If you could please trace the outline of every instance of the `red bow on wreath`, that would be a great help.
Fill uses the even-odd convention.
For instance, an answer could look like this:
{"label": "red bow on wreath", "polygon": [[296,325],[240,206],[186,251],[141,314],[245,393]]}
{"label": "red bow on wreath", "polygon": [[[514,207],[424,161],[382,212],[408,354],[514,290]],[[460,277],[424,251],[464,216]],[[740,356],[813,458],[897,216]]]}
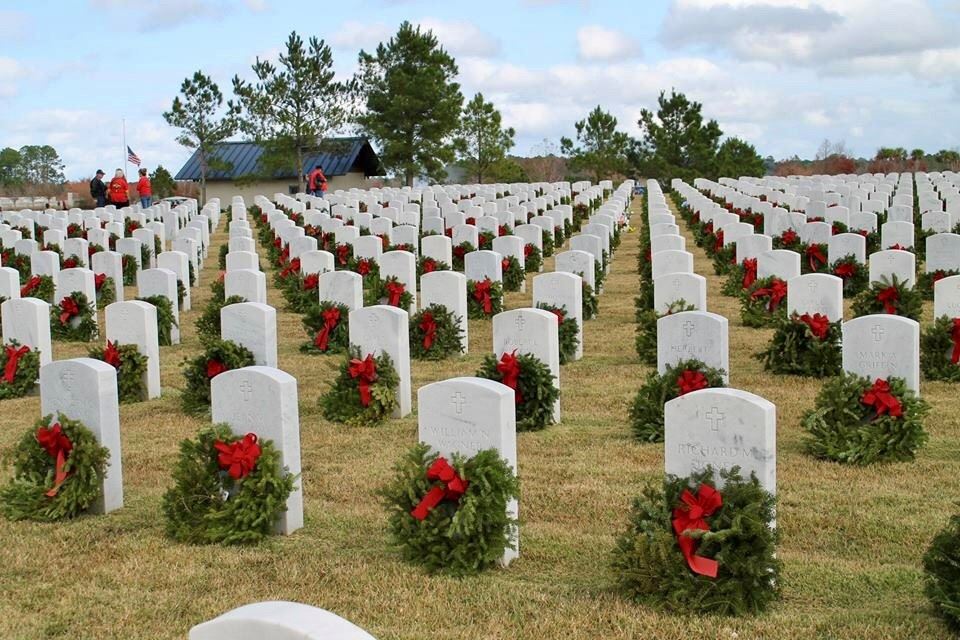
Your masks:
{"label": "red bow on wreath", "polygon": [[66,297],[59,303],[60,313],[59,320],[62,325],[66,325],[73,318],[79,315],[80,311],[77,302],[71,297]]}
{"label": "red bow on wreath", "polygon": [[303,290],[314,290],[318,288],[319,280],[319,274],[314,273],[310,273],[305,276],[303,283]]}
{"label": "red bow on wreath", "polygon": [[851,263],[845,263],[843,264],[839,264],[834,270],[834,274],[842,279],[846,280],[855,276],[857,272],[857,268],[855,264]]}
{"label": "red bow on wreath", "polygon": [[460,259],[464,258],[466,252],[466,248],[460,245],[456,245],[458,246],[453,247],[452,253],[455,258]]}
{"label": "red bow on wreath", "polygon": [[103,361],[117,369],[119,369],[121,365],[121,360],[120,353],[116,346],[116,343],[111,342],[108,340],[103,353]]}
{"label": "red bow on wreath", "polygon": [[565,318],[565,314],[564,310],[555,308],[550,310],[556,317],[557,319],[558,326],[562,324]]}
{"label": "red bow on wreath", "polygon": [[3,380],[8,384],[13,384],[15,380],[16,375],[20,358],[30,352],[29,346],[22,346],[18,348],[12,345],[6,345],[5,350],[7,361],[4,369]]}
{"label": "red bow on wreath", "polygon": [[515,351],[503,354],[500,360],[497,364],[497,371],[502,375],[501,383],[515,390],[515,403],[520,405],[523,401],[519,386],[519,378],[521,371],[519,362]]}
{"label": "red bow on wreath", "polygon": [[774,279],[768,288],[757,289],[751,296],[752,300],[766,297],[769,299],[768,311],[772,314],[787,295],[787,284],[779,279]]}
{"label": "red bow on wreath", "polygon": [[676,382],[679,389],[679,395],[682,396],[694,391],[707,388],[709,385],[708,380],[702,372],[694,370],[684,370]]}
{"label": "red bow on wreath", "polygon": [[743,261],[743,265],[744,273],[742,283],[742,289],[749,289],[757,279],[758,266],[756,258],[748,258]]}
{"label": "red bow on wreath", "polygon": [[531,256],[535,247],[531,244],[525,244],[524,247],[524,257],[526,258]]}
{"label": "red bow on wreath", "polygon": [[890,391],[890,384],[885,380],[877,379],[871,388],[866,391],[861,398],[861,403],[872,407],[876,412],[876,419],[886,413],[894,418],[898,418],[902,416],[902,407],[900,402]]}
{"label": "red bow on wreath", "polygon": [[348,264],[350,249],[349,245],[344,244],[336,246],[336,253],[338,262],[341,266],[345,266]]}
{"label": "red bow on wreath", "polygon": [[371,399],[370,385],[377,380],[376,364],[372,354],[368,354],[364,360],[355,359],[351,359],[348,370],[350,376],[358,381],[358,386],[361,404],[365,407],[369,406]]}
{"label": "red bow on wreath", "polygon": [[292,274],[299,272],[301,267],[301,262],[299,258],[295,258],[281,271],[280,276],[284,278]]}
{"label": "red bow on wreath", "polygon": [[504,273],[509,270],[511,263],[509,258],[503,258],[501,262],[501,266]]}
{"label": "red bow on wreath", "polygon": [[21,297],[27,297],[35,291],[42,283],[42,278],[39,276],[32,276],[21,288],[20,293]]}
{"label": "red bow on wreath", "polygon": [[437,266],[435,261],[431,258],[425,258],[422,264],[423,273],[431,273],[435,271]]}
{"label": "red bow on wreath", "polygon": [[437,481],[441,483],[433,486],[412,511],[410,515],[422,522],[434,508],[444,500],[457,502],[463,496],[467,489],[469,482],[461,478],[444,457],[438,457],[431,465],[427,471],[426,476],[428,480]]}
{"label": "red bow on wreath", "polygon": [[282,240],[280,237],[276,237],[273,242],[274,249],[275,248],[280,249],[282,246]]}
{"label": "red bow on wreath", "polygon": [[908,249],[900,244],[898,243],[897,243],[887,249],[888,250],[900,250],[907,251]]}
{"label": "red bow on wreath", "polygon": [[423,338],[422,345],[424,350],[429,350],[431,347],[435,339],[436,329],[436,322],[431,312],[424,312],[418,327],[423,333]]}
{"label": "red bow on wreath", "polygon": [[816,271],[819,267],[819,266],[827,264],[827,258],[826,258],[818,245],[815,244],[808,247],[806,251],[806,254],[811,271]]}
{"label": "red bow on wreath", "polygon": [[705,518],[714,514],[722,505],[722,496],[716,489],[706,484],[701,484],[695,497],[689,489],[684,490],[680,498],[681,504],[674,508],[672,524],[675,533],[678,539],[678,544],[690,568],[694,573],[712,578],[716,578],[718,570],[718,562],[714,560],[695,555],[697,543],[695,539],[684,534],[688,531],[709,531],[710,527]]}
{"label": "red bow on wreath", "polygon": [[56,423],[48,427],[41,427],[37,429],[36,437],[39,444],[51,458],[55,459],[55,471],[54,486],[44,494],[48,497],[55,497],[63,483],[69,475],[65,470],[66,458],[72,450],[73,444],[64,433],[60,424]]}
{"label": "red bow on wreath", "polygon": [[208,379],[212,379],[228,370],[227,366],[219,360],[215,359],[209,359],[206,364],[206,374]]}
{"label": "red bow on wreath", "polygon": [[386,291],[388,295],[388,304],[391,306],[399,306],[401,297],[405,292],[405,285],[398,281],[391,281],[386,284]]}
{"label": "red bow on wreath", "polygon": [[960,318],[954,318],[951,332],[951,336],[954,346],[951,357],[951,361],[954,365],[960,363]]}
{"label": "red bow on wreath", "polygon": [[945,278],[947,274],[944,270],[937,270],[932,274],[931,279],[934,284]]}
{"label": "red bow on wreath", "polygon": [[77,268],[78,264],[75,258],[67,258],[64,262],[64,269],[68,269]]}
{"label": "red bow on wreath", "polygon": [[99,292],[106,281],[107,277],[105,273],[95,274],[94,282],[95,284],[95,291]]}
{"label": "red bow on wreath", "polygon": [[781,241],[783,244],[788,246],[794,244],[798,239],[798,235],[793,229],[787,229],[781,236]]}
{"label": "red bow on wreath", "polygon": [[883,304],[885,313],[890,314],[897,314],[896,303],[900,298],[898,290],[895,286],[890,286],[879,292],[876,297],[877,301]]}
{"label": "red bow on wreath", "polygon": [[335,307],[322,311],[322,316],[325,324],[317,334],[314,343],[319,350],[323,351],[327,351],[330,332],[338,325],[340,318],[340,309]]}
{"label": "red bow on wreath", "polygon": [[242,438],[230,444],[219,441],[215,442],[214,447],[218,452],[218,463],[221,469],[227,471],[234,480],[242,479],[252,472],[262,452],[256,434],[248,433]]}
{"label": "red bow on wreath", "polygon": [[362,276],[365,276],[369,274],[371,270],[371,265],[369,260],[365,259],[360,259],[357,264],[357,273]]}
{"label": "red bow on wreath", "polygon": [[723,248],[724,244],[724,232],[722,229],[715,234],[715,238],[714,251],[719,252]]}
{"label": "red bow on wreath", "polygon": [[813,315],[807,314],[800,315],[800,320],[808,326],[812,334],[817,338],[822,341],[827,338],[830,326],[830,322],[828,317],[819,313]]}
{"label": "red bow on wreath", "polygon": [[490,314],[492,310],[491,288],[492,284],[488,278],[483,281],[475,283],[473,294],[474,299],[481,304],[485,314]]}

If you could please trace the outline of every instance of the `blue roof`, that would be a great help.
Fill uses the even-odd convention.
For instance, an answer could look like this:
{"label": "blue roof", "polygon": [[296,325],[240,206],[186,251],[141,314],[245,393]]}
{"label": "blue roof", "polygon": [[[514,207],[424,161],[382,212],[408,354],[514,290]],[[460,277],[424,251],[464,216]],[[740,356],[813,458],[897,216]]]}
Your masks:
{"label": "blue roof", "polygon": [[[331,177],[344,175],[352,171],[363,171],[366,176],[384,175],[379,158],[367,139],[363,137],[329,138],[325,144],[332,150],[310,154],[305,157],[303,169],[305,174],[319,164],[327,177]],[[229,164],[227,170],[216,170],[208,168],[207,181],[230,180],[251,175],[256,176],[260,171],[258,165],[265,148],[261,144],[254,142],[225,142],[217,145],[212,157]],[[200,152],[196,151],[175,176],[175,180],[200,180]],[[274,173],[273,179],[293,179],[297,177],[292,171],[282,170]]]}

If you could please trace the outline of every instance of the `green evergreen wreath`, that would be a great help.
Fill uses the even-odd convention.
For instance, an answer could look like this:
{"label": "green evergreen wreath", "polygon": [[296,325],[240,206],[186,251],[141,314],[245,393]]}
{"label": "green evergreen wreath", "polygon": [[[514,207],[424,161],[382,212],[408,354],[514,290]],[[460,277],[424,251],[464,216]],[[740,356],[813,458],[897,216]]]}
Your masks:
{"label": "green evergreen wreath", "polygon": [[21,298],[30,297],[45,301],[52,304],[55,293],[55,286],[51,276],[43,275],[38,276],[29,276],[21,288]]}
{"label": "green evergreen wreath", "polygon": [[[468,319],[490,319],[495,315],[503,311],[503,289],[501,283],[488,280],[479,283],[468,279],[467,287]],[[489,299],[490,297],[489,313],[483,301],[484,295],[478,294],[477,284],[484,286],[483,283],[489,283]]]}
{"label": "green evergreen wreath", "polygon": [[845,373],[839,376],[827,380],[817,397],[814,409],[803,416],[802,425],[808,436],[805,446],[808,453],[814,457],[849,464],[864,465],[876,462],[908,461],[914,458],[916,450],[925,443],[927,436],[923,427],[923,420],[930,406],[908,389],[903,379],[893,378],[888,380],[891,395],[901,404],[902,417],[893,417],[888,414],[878,415],[874,408],[861,401],[874,384],[866,377]]}
{"label": "green evergreen wreath", "polygon": [[212,378],[223,372],[255,365],[255,359],[249,349],[232,341],[218,339],[205,343],[205,349],[202,354],[191,359],[185,359],[183,365],[183,373],[185,380],[185,386],[181,393],[181,405],[184,412],[191,415],[204,415],[210,411],[211,401],[210,391]]}
{"label": "green evergreen wreath", "polygon": [[57,340],[72,342],[88,342],[96,338],[98,334],[95,308],[82,292],[74,291],[63,299],[58,305],[52,306],[50,311],[51,323],[51,337]]}
{"label": "green evergreen wreath", "polygon": [[460,319],[444,305],[432,304],[413,315],[409,325],[409,333],[410,355],[412,359],[437,361],[462,353],[463,332],[460,326]]}
{"label": "green evergreen wreath", "polygon": [[[14,470],[12,479],[0,492],[0,512],[10,520],[30,520],[47,522],[76,517],[88,509],[100,497],[102,480],[106,472],[109,450],[100,445],[93,433],[80,422],[59,414],[57,418],[47,415],[26,431],[11,454]],[[51,455],[38,438],[41,429],[56,437],[56,442],[66,449],[62,471],[66,476],[58,488],[56,483],[57,453]],[[51,433],[59,423],[60,433]]]}
{"label": "green evergreen wreath", "polygon": [[[314,305],[309,308],[302,320],[303,325],[310,337],[309,341],[300,346],[300,351],[305,353],[322,354],[335,354],[347,352],[349,345],[349,308],[345,305],[323,300],[318,305]],[[331,326],[323,337],[321,335],[327,323],[327,317],[331,318]],[[322,344],[325,337],[326,345]]]}
{"label": "green evergreen wreath", "polygon": [[131,255],[123,254],[121,260],[123,279],[123,286],[132,286],[136,285],[138,268],[135,260]]}
{"label": "green evergreen wreath", "polygon": [[[395,306],[400,309],[404,310],[408,310],[413,302],[413,295],[396,276],[389,276],[384,279],[379,278],[373,279],[369,288],[364,291],[365,306],[382,305]],[[400,295],[396,305],[391,305],[389,299],[388,286],[392,284],[399,284],[404,286],[404,290]]]}
{"label": "green evergreen wreath", "polygon": [[219,247],[218,254],[218,264],[219,270],[224,271],[226,270],[227,260],[227,256],[229,252],[229,244],[224,244]]}
{"label": "green evergreen wreath", "polygon": [[758,328],[773,326],[786,315],[787,298],[785,293],[780,300],[775,302],[771,297],[759,296],[758,292],[768,291],[775,287],[779,287],[778,282],[784,286],[783,291],[786,292],[786,284],[782,279],[771,276],[756,281],[749,289],[744,290],[740,293],[741,305],[741,319],[744,326]]}
{"label": "green evergreen wreath", "polygon": [[554,227],[554,247],[562,247],[566,240],[563,226],[558,225]]}
{"label": "green evergreen wreath", "polygon": [[739,264],[733,264],[728,271],[721,288],[721,294],[728,297],[738,297],[744,289],[743,285],[746,272],[745,264],[742,262]]}
{"label": "green evergreen wreath", "polygon": [[803,244],[801,254],[801,274],[818,273],[831,273],[828,261],[828,245],[824,243],[818,244]]}
{"label": "green evergreen wreath", "polygon": [[80,257],[74,254],[71,254],[63,259],[62,265],[61,269],[77,268],[81,266],[82,264]]}
{"label": "green evergreen wreath", "polygon": [[706,388],[718,388],[725,387],[723,370],[706,366],[702,361],[691,359],[682,361],[667,367],[663,374],[655,374],[649,377],[647,381],[638,391],[629,410],[629,416],[634,437],[639,441],[647,443],[664,441],[664,407],[667,402],[683,395],[686,388],[688,392]]}
{"label": "green evergreen wreath", "polygon": [[[12,340],[0,349],[0,400],[23,397],[33,392],[36,388],[39,377],[40,361],[40,354],[38,350],[22,346],[16,340]],[[6,370],[11,357],[17,357],[16,369],[11,371],[12,379],[7,379]]]}
{"label": "green evergreen wreath", "polygon": [[541,250],[543,258],[553,256],[555,248],[554,237],[552,233],[545,229],[541,229],[541,236],[542,240],[541,245],[542,249]]}
{"label": "green evergreen wreath", "polygon": [[146,244],[141,244],[140,248],[141,262],[141,268],[145,269],[149,268],[151,258],[153,254],[151,248],[145,245]]}
{"label": "green evergreen wreath", "polygon": [[[188,270],[190,286],[192,287],[196,286],[197,282],[196,277],[196,270],[192,261],[188,260],[187,262],[188,266]],[[225,267],[222,269],[220,269],[225,271]]]}
{"label": "green evergreen wreath", "polygon": [[118,397],[121,404],[141,402],[147,400],[148,392],[146,381],[148,358],[145,354],[141,354],[137,346],[132,344],[116,345],[108,342],[108,346],[104,347],[96,347],[90,350],[89,357],[95,359],[100,360],[115,367],[117,374]]}
{"label": "green evergreen wreath", "polygon": [[869,277],[868,270],[866,266],[858,262],[855,256],[849,255],[834,262],[830,269],[830,273],[843,279],[843,295],[845,298],[854,297],[864,291],[869,286]]}
{"label": "green evergreen wreath", "polygon": [[607,252],[602,252],[602,259],[598,261],[594,260],[594,281],[597,290],[601,290],[605,279],[606,273],[604,265],[608,264],[608,256]]}
{"label": "green evergreen wreath", "polygon": [[825,333],[823,326],[818,327],[819,336],[814,330],[800,315],[794,313],[789,317],[782,317],[778,319],[773,337],[767,349],[754,356],[764,364],[764,369],[775,374],[814,377],[827,377],[837,375],[842,370],[842,331],[840,322],[827,322],[825,318],[815,318],[810,321],[825,323]]}
{"label": "green evergreen wreath", "polygon": [[537,308],[548,311],[556,315],[558,320],[559,361],[561,365],[574,361],[577,349],[579,345],[579,328],[577,324],[576,318],[569,315],[565,306],[561,307],[540,303]]}
{"label": "green evergreen wreath", "polygon": [[172,328],[177,325],[174,314],[173,304],[166,296],[158,295],[152,296],[136,298],[137,300],[149,303],[155,306],[157,311],[158,341],[160,346],[172,346]]}
{"label": "green evergreen wreath", "polygon": [[718,561],[718,577],[712,578],[690,571],[671,523],[685,488],[696,494],[702,485],[714,486],[712,468],[685,478],[666,476],[661,487],[648,485],[634,501],[626,532],[619,537],[611,557],[618,587],[633,600],[672,611],[701,614],[742,615],[762,612],[779,597],[781,563],[776,557],[777,531],[771,527],[775,510],[775,498],[761,486],[755,475],[744,480],[738,467],[720,473],[722,484],[722,506],[709,517],[709,531],[691,533],[697,542],[696,555]]}
{"label": "green evergreen wreath", "polygon": [[163,511],[166,519],[165,528],[167,535],[179,542],[190,544],[255,544],[272,534],[277,520],[286,509],[286,502],[293,490],[297,478],[281,465],[281,454],[270,440],[257,440],[260,453],[248,474],[236,479],[220,463],[217,444],[230,445],[244,440],[243,436],[235,436],[228,424],[218,424],[202,429],[195,440],[187,439],[180,443],[180,455],[173,472],[174,484],[163,496]]}
{"label": "green evergreen wreath", "polygon": [[[852,308],[855,317],[876,314],[893,314],[919,321],[922,313],[923,299],[919,292],[894,276],[890,279],[882,275],[880,282],[874,282],[854,300]],[[885,302],[882,298],[886,295],[895,296],[892,300]]]}
{"label": "green evergreen wreath", "polygon": [[100,285],[96,290],[97,306],[98,309],[102,309],[116,301],[116,288],[113,278],[103,276],[105,277]]}
{"label": "green evergreen wreath", "polygon": [[543,263],[543,256],[541,250],[532,244],[529,243],[524,246],[524,270],[528,273],[535,273],[539,271]]}
{"label": "green evergreen wreath", "polygon": [[29,257],[19,254],[12,248],[4,249],[0,253],[0,262],[4,266],[12,268],[18,271],[20,284],[23,285],[28,281],[31,274],[31,263]]}
{"label": "green evergreen wreath", "polygon": [[665,313],[661,314],[652,309],[635,311],[637,327],[636,326],[635,348],[642,363],[653,366],[657,365],[657,323],[660,318],[682,312],[697,310],[695,306],[688,303],[682,298],[671,303]]}
{"label": "green evergreen wreath", "polygon": [[219,340],[221,336],[221,311],[223,307],[248,301],[243,296],[234,296],[224,299],[213,296],[207,303],[202,312],[195,322],[195,328],[199,339],[202,344],[208,344],[211,342]]}
{"label": "green evergreen wreath", "polygon": [[940,280],[944,278],[953,276],[960,275],[960,271],[956,270],[937,270],[933,272],[923,272],[918,275],[915,288],[920,294],[924,300],[934,301],[934,285]]}
{"label": "green evergreen wreath", "polygon": [[925,379],[952,382],[960,382],[960,361],[953,363],[953,353],[955,349],[953,337],[955,333],[960,337],[960,319],[956,319],[941,315],[934,323],[923,330],[920,343],[920,367]]}
{"label": "green evergreen wreath", "polygon": [[493,232],[489,231],[482,231],[478,233],[478,245],[480,250],[492,250],[492,243],[496,236]]}
{"label": "green evergreen wreath", "polygon": [[517,258],[513,256],[507,256],[502,259],[502,271],[503,287],[506,292],[515,292],[520,290],[525,280],[525,274],[524,269]]}
{"label": "green evergreen wreath", "polygon": [[719,276],[729,274],[736,266],[736,243],[731,243],[721,247],[715,251],[712,257],[715,274]]}
{"label": "green evergreen wreath", "polygon": [[450,265],[443,261],[427,256],[421,256],[418,261],[417,266],[417,271],[418,279],[427,273],[430,273],[436,271],[442,271],[451,270]]}
{"label": "green evergreen wreath", "polygon": [[453,269],[462,273],[465,269],[465,255],[474,251],[476,251],[476,247],[471,243],[465,241],[453,247],[452,249]]}
{"label": "green evergreen wreath", "polygon": [[[540,431],[554,422],[553,418],[554,406],[560,395],[559,389],[555,386],[552,374],[547,364],[530,354],[515,354],[519,369],[516,386],[516,431]],[[500,372],[498,366],[501,361],[493,354],[486,354],[475,376],[504,383],[504,374]]]}
{"label": "green evergreen wreath", "polygon": [[947,525],[933,539],[923,559],[923,564],[926,577],[926,594],[936,610],[953,632],[960,633],[960,515],[953,515]]}
{"label": "green evergreen wreath", "polygon": [[484,450],[469,458],[455,453],[448,462],[460,479],[466,482],[466,489],[457,501],[445,499],[428,512],[422,521],[412,515],[422,499],[438,484],[437,480],[428,479],[428,471],[440,457],[427,445],[419,442],[394,467],[395,477],[378,492],[388,512],[388,528],[395,545],[399,547],[405,560],[423,566],[429,573],[441,573],[457,576],[473,575],[494,567],[507,549],[516,549],[511,537],[519,523],[507,515],[506,509],[510,501],[519,497],[519,481],[510,466],[495,449]]}
{"label": "green evergreen wreath", "polygon": [[400,381],[391,359],[386,353],[372,359],[375,364],[375,379],[369,383],[370,400],[367,406],[363,404],[360,382],[362,378],[353,378],[350,372],[353,362],[366,362],[367,355],[361,355],[359,348],[351,347],[348,355],[340,366],[339,373],[327,393],[320,397],[319,404],[326,419],[351,426],[378,426],[386,420],[398,405],[396,394]]}
{"label": "green evergreen wreath", "polygon": [[599,305],[598,298],[593,288],[586,280],[582,278],[582,316],[585,321],[592,320],[597,317],[599,310]]}
{"label": "green evergreen wreath", "polygon": [[[43,250],[50,251],[58,254],[61,263],[63,259],[63,251],[58,243],[48,243]],[[46,229],[43,229],[39,235],[41,237],[43,237],[43,233],[45,233]]]}

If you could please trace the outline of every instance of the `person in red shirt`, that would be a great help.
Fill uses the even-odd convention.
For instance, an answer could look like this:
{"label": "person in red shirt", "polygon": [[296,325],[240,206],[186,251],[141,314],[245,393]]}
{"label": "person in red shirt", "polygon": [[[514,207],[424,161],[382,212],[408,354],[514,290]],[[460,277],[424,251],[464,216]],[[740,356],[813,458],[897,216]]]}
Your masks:
{"label": "person in red shirt", "polygon": [[141,207],[145,209],[150,207],[152,203],[152,195],[151,184],[146,168],[139,168],[139,179],[137,185],[137,191],[140,199]]}
{"label": "person in red shirt", "polygon": [[324,197],[328,187],[327,184],[327,180],[321,166],[317,165],[310,173],[308,176],[308,192],[315,196]]}
{"label": "person in red shirt", "polygon": [[129,207],[129,186],[122,170],[117,168],[114,178],[111,179],[108,188],[109,201],[118,208]]}

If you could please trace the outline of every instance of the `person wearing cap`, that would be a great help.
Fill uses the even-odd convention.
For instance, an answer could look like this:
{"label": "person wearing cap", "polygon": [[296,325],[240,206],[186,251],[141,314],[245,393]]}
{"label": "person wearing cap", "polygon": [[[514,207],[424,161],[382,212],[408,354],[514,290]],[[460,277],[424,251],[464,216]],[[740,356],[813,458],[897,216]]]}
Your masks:
{"label": "person wearing cap", "polygon": [[139,168],[139,179],[137,185],[137,189],[142,208],[145,209],[150,207],[152,203],[152,196],[151,183],[146,168]]}
{"label": "person wearing cap", "polygon": [[118,209],[129,206],[129,186],[124,174],[123,170],[118,168],[115,173],[109,184],[109,199],[111,204],[115,205]]}
{"label": "person wearing cap", "polygon": [[98,169],[94,177],[90,182],[90,194],[96,203],[96,207],[102,207],[106,206],[107,194],[107,189],[106,185],[103,181],[104,172],[102,169]]}

